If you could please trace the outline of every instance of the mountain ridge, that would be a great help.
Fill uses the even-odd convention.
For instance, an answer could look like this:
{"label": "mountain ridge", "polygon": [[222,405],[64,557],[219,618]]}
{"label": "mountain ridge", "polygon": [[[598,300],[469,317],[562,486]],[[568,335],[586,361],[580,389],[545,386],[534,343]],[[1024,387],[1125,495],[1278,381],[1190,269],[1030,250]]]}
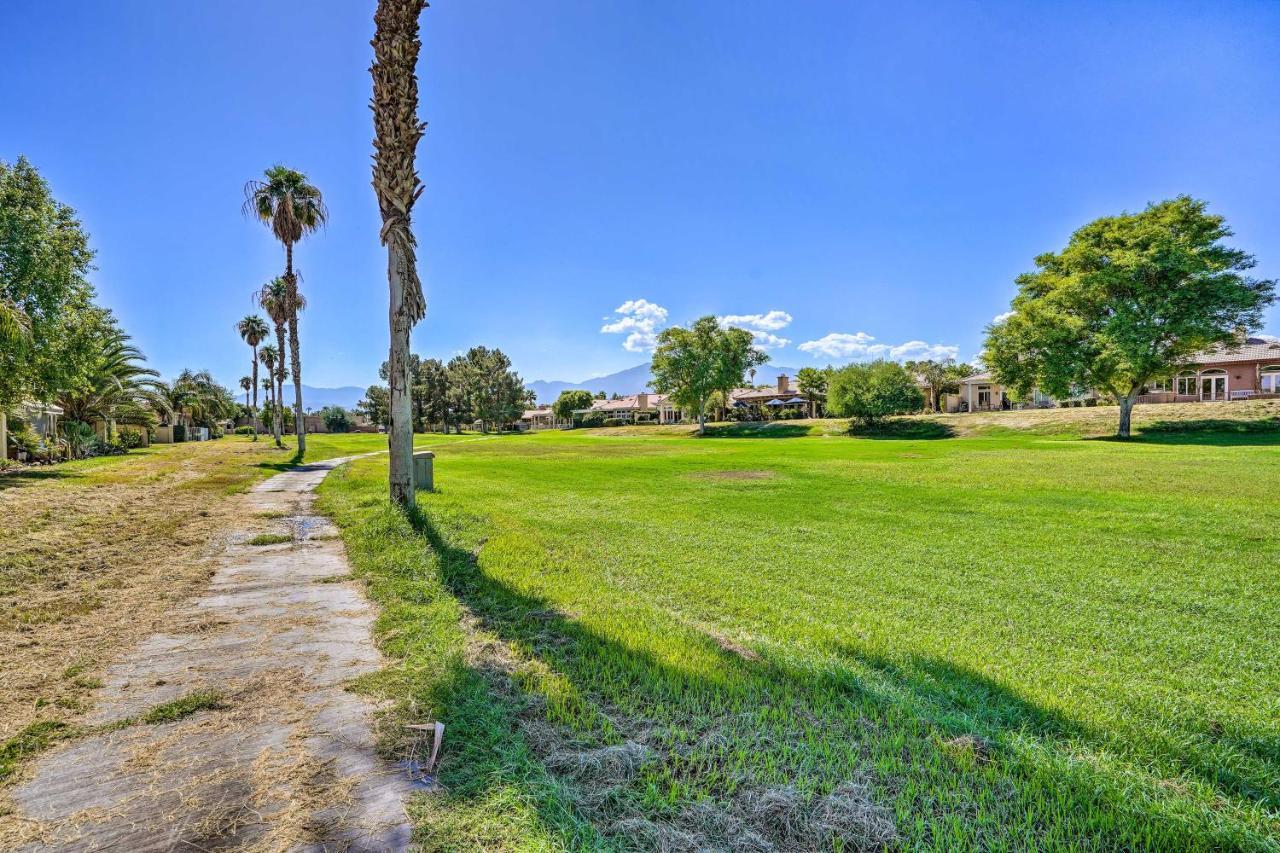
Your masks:
{"label": "mountain ridge", "polygon": [[[552,403],[563,390],[587,390],[594,393],[603,391],[607,395],[619,394],[624,395],[632,394],[649,389],[652,379],[649,363],[643,363],[620,371],[575,382],[559,380],[537,380],[524,383],[526,387],[535,392],[539,403]],[[798,368],[766,364],[757,368],[755,384],[775,383],[778,375],[785,374],[794,378]]]}

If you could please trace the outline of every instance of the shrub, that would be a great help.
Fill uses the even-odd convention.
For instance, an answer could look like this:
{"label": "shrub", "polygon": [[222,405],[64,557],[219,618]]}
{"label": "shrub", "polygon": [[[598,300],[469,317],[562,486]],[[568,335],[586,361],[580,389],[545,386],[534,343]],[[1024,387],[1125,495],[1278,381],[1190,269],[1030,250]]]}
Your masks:
{"label": "shrub", "polygon": [[329,431],[333,433],[344,433],[350,431],[351,423],[346,411],[342,406],[331,405],[323,408],[320,413],[322,420]]}
{"label": "shrub", "polygon": [[603,422],[603,427],[618,427],[623,425],[623,421],[618,418],[606,418]]}
{"label": "shrub", "polygon": [[595,411],[584,414],[577,422],[577,426],[590,428],[604,426],[606,419],[603,412]]}
{"label": "shrub", "polygon": [[254,428],[249,425],[235,427],[234,434],[239,435],[252,435],[254,432]]}
{"label": "shrub", "polygon": [[120,430],[117,434],[117,440],[120,446],[125,449],[135,449],[143,446],[143,434],[137,430]]}
{"label": "shrub", "polygon": [[924,396],[911,375],[899,363],[881,360],[863,364],[851,364],[834,372],[830,381],[828,393],[828,410],[838,417],[848,417],[869,423],[889,415],[917,411],[923,407]]}

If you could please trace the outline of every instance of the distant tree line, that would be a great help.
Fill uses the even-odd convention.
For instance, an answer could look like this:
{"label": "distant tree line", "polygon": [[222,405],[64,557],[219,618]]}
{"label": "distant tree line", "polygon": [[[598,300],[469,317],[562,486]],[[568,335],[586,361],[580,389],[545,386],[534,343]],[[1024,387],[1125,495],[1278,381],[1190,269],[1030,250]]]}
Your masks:
{"label": "distant tree line", "polygon": [[[479,421],[483,431],[506,429],[518,420],[525,408],[535,404],[535,394],[524,387],[524,381],[512,368],[510,358],[499,349],[477,346],[445,363],[438,359],[411,355],[409,359],[411,412],[414,432],[445,431],[460,432],[463,426]],[[386,425],[389,421],[389,391],[386,385],[369,386],[356,410],[375,423]],[[384,362],[378,375],[386,382],[389,375],[389,364]]]}

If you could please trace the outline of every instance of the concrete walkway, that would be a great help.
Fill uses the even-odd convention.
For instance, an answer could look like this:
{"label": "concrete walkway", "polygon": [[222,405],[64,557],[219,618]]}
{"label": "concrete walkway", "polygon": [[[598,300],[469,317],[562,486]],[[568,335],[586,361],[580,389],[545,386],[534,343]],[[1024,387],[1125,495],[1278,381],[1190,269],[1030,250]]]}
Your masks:
{"label": "concrete walkway", "polygon": [[[388,851],[408,848],[410,831],[402,804],[416,786],[402,770],[375,754],[374,705],[343,687],[351,678],[380,668],[382,661],[371,639],[372,609],[348,577],[350,570],[334,528],[310,511],[317,485],[343,458],[303,466],[268,479],[246,496],[254,513],[283,515],[232,535],[206,593],[188,607],[185,624],[171,633],[153,635],[110,671],[89,724],[109,724],[141,717],[159,705],[206,690],[218,697],[208,707],[173,723],[137,723],[76,740],[42,758],[32,777],[10,796],[22,813],[24,850],[202,851],[227,849]],[[247,541],[264,530],[290,534],[291,542],[253,547]]]}

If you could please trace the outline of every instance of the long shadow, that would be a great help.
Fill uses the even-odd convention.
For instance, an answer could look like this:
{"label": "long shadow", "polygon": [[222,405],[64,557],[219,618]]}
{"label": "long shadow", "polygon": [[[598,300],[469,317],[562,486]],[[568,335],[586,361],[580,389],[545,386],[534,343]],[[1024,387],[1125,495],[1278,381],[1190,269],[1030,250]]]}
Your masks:
{"label": "long shadow", "polygon": [[46,466],[26,468],[5,473],[0,473],[0,491],[28,486],[50,480],[73,479],[81,478],[83,475],[73,470],[67,470],[60,464]]}
{"label": "long shadow", "polygon": [[281,472],[296,470],[303,461],[303,454],[299,451],[295,451],[287,460],[267,461],[256,463],[256,467],[267,470],[271,470]]}
{"label": "long shadow", "polygon": [[810,435],[810,427],[804,425],[775,422],[750,422],[710,425],[706,427],[705,437],[730,438],[792,438]]}
{"label": "long shadow", "polygon": [[891,418],[871,424],[851,424],[847,434],[857,437],[873,439],[894,439],[931,440],[952,438],[956,436],[956,432],[952,426],[932,420],[900,418]]}
{"label": "long shadow", "polygon": [[[797,668],[699,631],[689,640],[724,663],[720,672],[696,676],[594,631],[541,597],[524,593],[483,572],[471,551],[453,545],[420,510],[411,520],[438,556],[445,586],[491,633],[523,650],[568,684],[609,721],[606,729],[615,739],[653,730],[655,720],[691,707],[698,710],[733,707],[733,699],[746,697],[753,708],[788,707],[791,720],[811,720],[822,738],[859,739],[858,720],[897,720],[905,729],[924,728],[916,748],[945,753],[955,738],[973,738],[988,773],[994,768],[1022,801],[1019,808],[1032,809],[1042,805],[1035,792],[1044,786],[1045,772],[1017,746],[1029,737],[1063,759],[1054,784],[1081,807],[1067,830],[1080,833],[1072,841],[1108,846],[1127,830],[1134,844],[1184,841],[1154,797],[1129,797],[1126,781],[1100,788],[1097,778],[1106,771],[1066,758],[1073,745],[1116,746],[1107,737],[1026,699],[982,674],[944,660],[911,654],[889,661],[847,643],[830,648],[841,664]],[[1190,749],[1184,740],[1155,745],[1158,756],[1224,792],[1274,809],[1280,806],[1280,793],[1255,784],[1207,750]],[[1253,757],[1270,777],[1280,776],[1280,743],[1268,732],[1216,732],[1216,743]],[[976,779],[942,760],[944,776],[932,784],[990,786],[991,778]],[[833,786],[840,768],[792,767],[809,783]],[[711,736],[730,730],[734,721],[712,717],[679,723]],[[483,799],[493,778],[469,780],[455,789],[460,795]],[[540,802],[544,824],[551,828],[562,817],[557,807]],[[741,732],[745,738],[801,738],[797,732]],[[612,825],[618,816],[607,811],[589,816],[597,826]],[[525,746],[547,766],[548,750],[534,741]],[[604,681],[590,670],[590,661],[608,662]],[[613,793],[611,802],[628,803],[628,795]],[[670,770],[673,785],[688,769]],[[569,846],[583,839],[575,835],[561,839]],[[514,719],[510,737],[523,738]],[[716,796],[731,796],[727,787],[713,791]],[[698,630],[682,624],[680,632]],[[1139,765],[1143,755],[1130,753]]]}
{"label": "long shadow", "polygon": [[1223,446],[1271,446],[1280,445],[1280,417],[1247,421],[1221,419],[1202,419],[1186,421],[1157,421],[1142,425],[1136,440],[1146,443]]}

